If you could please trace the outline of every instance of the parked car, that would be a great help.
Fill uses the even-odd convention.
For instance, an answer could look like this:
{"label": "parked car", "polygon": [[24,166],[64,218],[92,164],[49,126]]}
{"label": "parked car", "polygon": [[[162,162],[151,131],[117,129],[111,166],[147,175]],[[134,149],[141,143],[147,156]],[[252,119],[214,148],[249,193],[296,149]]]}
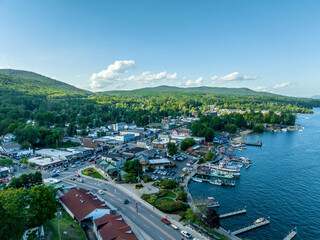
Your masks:
{"label": "parked car", "polygon": [[187,231],[183,230],[181,231],[181,235],[183,235],[185,237],[190,239],[191,237],[192,239],[191,233],[190,235]]}
{"label": "parked car", "polygon": [[50,176],[52,177],[56,177],[60,175],[58,173],[54,173]]}
{"label": "parked car", "polygon": [[76,177],[80,177],[80,175],[78,174],[75,175]]}
{"label": "parked car", "polygon": [[166,224],[169,225],[170,225],[171,222],[166,218],[161,218],[161,221]]}

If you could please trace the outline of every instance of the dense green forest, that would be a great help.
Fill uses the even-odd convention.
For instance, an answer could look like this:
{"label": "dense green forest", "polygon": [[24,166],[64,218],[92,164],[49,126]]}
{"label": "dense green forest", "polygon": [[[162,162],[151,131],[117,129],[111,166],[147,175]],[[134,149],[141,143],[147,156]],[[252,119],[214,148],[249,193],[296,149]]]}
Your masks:
{"label": "dense green forest", "polygon": [[[218,108],[252,110],[241,117],[236,115],[222,117],[223,127],[244,127],[238,122],[238,118],[244,118],[248,128],[260,123],[268,123],[291,124],[295,119],[292,114],[299,113],[311,113],[312,107],[320,107],[320,100],[316,99],[298,98],[288,97],[265,93],[259,94],[247,89],[242,90],[252,92],[252,94],[218,94],[198,92],[188,92],[180,88],[162,87],[132,91],[90,94],[86,91],[78,89],[69,85],[29,72],[13,70],[2,71],[13,75],[0,74],[0,134],[13,133],[17,135],[17,140],[25,146],[59,146],[64,134],[72,135],[76,133],[76,130],[80,130],[82,135],[86,135],[87,127],[98,127],[121,121],[129,123],[134,122],[139,126],[145,126],[151,123],[159,122],[165,117],[170,116],[175,117],[184,115],[189,116],[194,112],[200,113],[209,110],[211,105]],[[220,129],[211,121],[219,121],[203,118],[199,123],[215,131]],[[26,120],[35,120],[37,124],[33,126],[26,124]],[[262,115],[260,110],[271,110],[270,114]],[[204,135],[204,130],[195,131],[200,136]],[[273,112],[282,112],[281,118]],[[211,136],[213,131],[209,130],[207,135]],[[66,123],[70,123],[69,127],[65,127]],[[223,89],[223,91],[236,91]]]}

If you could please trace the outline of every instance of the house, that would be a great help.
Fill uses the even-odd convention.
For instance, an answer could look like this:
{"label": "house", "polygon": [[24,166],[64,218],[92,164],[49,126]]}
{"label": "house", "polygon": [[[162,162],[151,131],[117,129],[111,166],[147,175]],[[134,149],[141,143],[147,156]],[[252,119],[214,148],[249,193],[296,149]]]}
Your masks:
{"label": "house", "polygon": [[0,178],[4,178],[8,176],[9,172],[9,168],[7,167],[1,167],[0,170]]}
{"label": "house", "polygon": [[169,130],[176,128],[175,127],[175,123],[170,123],[172,122],[168,123],[165,123],[163,126],[164,129]]}
{"label": "house", "polygon": [[100,200],[98,196],[92,194],[89,190],[81,189],[73,189],[68,192],[59,198],[60,202],[62,206],[68,213],[71,217],[80,223],[82,221],[86,219],[93,220],[97,219],[101,217],[106,214],[115,213],[115,210],[110,209],[105,202]]}
{"label": "house", "polygon": [[140,156],[143,152],[147,151],[147,149],[138,147],[133,148],[129,149],[123,151],[122,154],[128,157],[129,159],[132,158]]}
{"label": "house", "polygon": [[0,147],[0,152],[5,153],[11,153],[17,151],[19,151],[21,148],[19,143],[13,142],[7,142],[3,144]]}
{"label": "house", "polygon": [[113,215],[107,214],[103,216],[94,220],[93,223],[93,228],[98,240],[138,240],[138,239],[133,232],[130,226],[129,227],[123,219],[121,215]]}
{"label": "house", "polygon": [[156,156],[159,152],[157,149],[151,149],[149,150],[148,150],[142,153],[141,155],[147,158],[151,158]]}
{"label": "house", "polygon": [[14,141],[15,137],[16,136],[10,133],[7,134],[1,137],[1,140],[5,143],[11,142]]}
{"label": "house", "polygon": [[188,129],[176,129],[172,131],[172,135],[175,136],[186,136],[186,137],[190,136],[190,130]]}
{"label": "house", "polygon": [[116,136],[115,139],[116,140],[124,143],[135,139],[135,134],[123,134],[125,135]]}
{"label": "house", "polygon": [[104,172],[104,176],[108,178],[107,179],[111,180],[117,178],[119,178],[119,176],[123,179],[124,177],[127,173],[119,168],[115,165],[112,163],[106,161],[102,159],[98,159],[100,160],[96,160],[95,165]]}
{"label": "house", "polygon": [[82,146],[84,147],[93,149],[95,151],[103,151],[106,147],[107,149],[107,144],[105,142],[90,138],[84,138],[82,142]]}
{"label": "house", "polygon": [[210,111],[212,110],[204,112],[203,111],[203,115],[214,117],[217,116],[217,112],[215,111]]}
{"label": "house", "polygon": [[154,148],[153,147],[149,142],[145,141],[144,142],[140,141],[138,142],[137,142],[136,146],[140,148],[144,148],[149,150]]}
{"label": "house", "polygon": [[110,153],[107,155],[102,157],[101,159],[107,161],[111,163],[117,167],[120,168],[122,168],[127,159],[128,158],[121,155],[117,154]]}
{"label": "house", "polygon": [[120,131],[120,133],[118,134],[123,135],[134,134],[134,137],[138,138],[140,137],[144,137],[146,136],[145,131],[143,128],[139,128],[139,129],[130,130],[126,130]]}
{"label": "house", "polygon": [[121,123],[112,124],[111,127],[111,129],[114,131],[119,131],[123,130],[127,127],[127,123],[123,122],[119,122]]}
{"label": "house", "polygon": [[153,148],[163,149],[167,148],[167,143],[169,142],[158,139],[156,139],[151,142],[151,143],[153,146]]}
{"label": "house", "polygon": [[166,142],[170,142],[171,140],[171,136],[166,134],[159,134],[158,137],[159,139]]}
{"label": "house", "polygon": [[130,130],[135,130],[137,128],[136,124],[126,124],[128,125],[124,128]]}

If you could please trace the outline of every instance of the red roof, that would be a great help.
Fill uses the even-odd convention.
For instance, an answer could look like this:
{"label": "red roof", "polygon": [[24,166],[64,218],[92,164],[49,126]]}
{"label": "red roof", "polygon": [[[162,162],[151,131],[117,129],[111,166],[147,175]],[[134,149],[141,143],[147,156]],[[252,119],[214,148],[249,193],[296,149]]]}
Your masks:
{"label": "red roof", "polygon": [[94,222],[103,240],[138,240],[138,239],[132,231],[131,227],[127,225],[125,221],[123,220],[121,215],[111,215],[107,214],[99,218],[94,220]]}
{"label": "red roof", "polygon": [[69,209],[78,221],[80,221],[95,210],[98,209],[111,209],[107,206],[106,206],[105,202],[100,201],[96,196],[90,193],[90,191],[83,189],[73,189],[68,192],[62,196],[60,198],[61,202]]}

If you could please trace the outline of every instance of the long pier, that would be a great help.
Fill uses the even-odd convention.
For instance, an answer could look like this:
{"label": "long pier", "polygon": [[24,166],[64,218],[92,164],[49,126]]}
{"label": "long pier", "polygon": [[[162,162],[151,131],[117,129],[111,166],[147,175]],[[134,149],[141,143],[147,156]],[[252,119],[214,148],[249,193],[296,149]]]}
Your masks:
{"label": "long pier", "polygon": [[242,209],[242,210],[237,211],[224,214],[220,215],[219,217],[220,219],[229,217],[238,215],[245,214],[247,210],[246,209]]}
{"label": "long pier", "polygon": [[251,230],[261,227],[270,223],[270,221],[268,220],[266,220],[262,222],[257,224],[254,224],[250,226],[234,231],[230,234],[234,235],[237,235]]}
{"label": "long pier", "polygon": [[284,239],[285,240],[290,240],[294,238],[296,236],[297,232],[296,230],[292,230]]}

